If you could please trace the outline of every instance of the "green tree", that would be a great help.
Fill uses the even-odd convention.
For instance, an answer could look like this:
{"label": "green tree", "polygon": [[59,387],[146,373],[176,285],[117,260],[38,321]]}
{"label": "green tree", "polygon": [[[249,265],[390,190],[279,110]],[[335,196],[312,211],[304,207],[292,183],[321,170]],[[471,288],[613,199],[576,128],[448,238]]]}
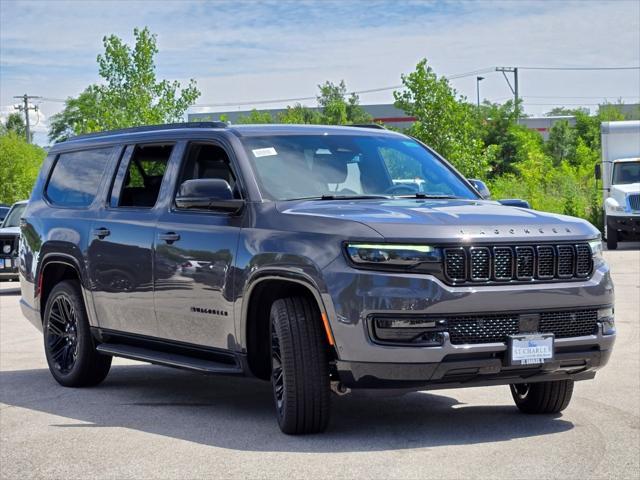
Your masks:
{"label": "green tree", "polygon": [[266,124],[273,123],[272,115],[268,112],[262,112],[254,109],[247,115],[238,117],[235,123],[242,124]]}
{"label": "green tree", "polygon": [[317,111],[298,103],[293,106],[287,106],[286,111],[280,112],[277,119],[279,123],[288,124],[321,124],[322,122],[321,114]]}
{"label": "green tree", "polygon": [[576,130],[571,126],[567,120],[559,120],[554,123],[549,132],[549,137],[546,143],[547,151],[552,157],[556,166],[564,161],[575,162],[577,139]]}
{"label": "green tree", "polygon": [[484,177],[488,172],[490,159],[485,151],[477,129],[475,108],[471,105],[452,88],[445,77],[438,77],[425,59],[418,63],[415,70],[409,74],[401,76],[404,89],[394,92],[395,105],[409,115],[417,118],[408,133],[425,142],[454,164],[464,175],[471,177]]}
{"label": "green tree", "polygon": [[46,153],[43,149],[35,145],[29,144],[23,136],[19,136],[15,131],[10,131],[0,136],[0,172],[2,172],[2,179],[0,183],[0,202],[9,204],[28,198]]}
{"label": "green tree", "polygon": [[320,123],[324,124],[337,125],[368,123],[372,123],[372,118],[359,104],[359,98],[354,92],[349,97],[345,83],[343,79],[338,85],[328,81],[318,86],[320,92],[316,99],[321,112],[321,119]]}
{"label": "green tree", "polygon": [[97,56],[98,72],[104,83],[89,86],[76,98],[69,98],[63,111],[51,117],[50,141],[60,141],[71,135],[96,131],[180,121],[189,106],[201,95],[193,79],[183,89],[178,81],[158,80],[156,76],[155,57],[158,52],[156,36],[146,26],[143,30],[134,29],[135,45],[131,47],[118,37],[114,35],[103,37],[104,53]]}
{"label": "green tree", "polygon": [[3,126],[3,133],[10,132],[14,132],[18,136],[24,138],[26,137],[26,126],[25,121],[22,114],[15,112],[9,114]]}

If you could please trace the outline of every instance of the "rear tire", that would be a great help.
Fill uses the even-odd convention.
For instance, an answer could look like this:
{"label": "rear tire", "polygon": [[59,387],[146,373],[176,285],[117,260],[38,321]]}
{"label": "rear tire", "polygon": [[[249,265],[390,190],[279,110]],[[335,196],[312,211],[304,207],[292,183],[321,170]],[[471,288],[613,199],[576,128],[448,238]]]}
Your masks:
{"label": "rear tire", "polygon": [[110,369],[112,357],[100,354],[96,351],[90,330],[79,282],[72,280],[64,280],[54,287],[49,296],[46,303],[43,327],[45,353],[50,372],[57,382],[64,386],[71,387],[84,387],[97,385],[105,379]]}
{"label": "rear tire", "polygon": [[287,434],[306,434],[322,432],[328,425],[330,414],[330,389],[327,347],[318,310],[313,303],[304,297],[292,297],[277,300],[272,304],[270,316],[271,358],[271,380],[276,408],[277,419],[281,430]]}
{"label": "rear tire", "polygon": [[554,381],[526,384],[518,384],[510,385],[512,396],[516,405],[520,411],[529,414],[549,414],[558,413],[565,409],[569,404],[572,396],[574,384],[574,380],[559,380]]}

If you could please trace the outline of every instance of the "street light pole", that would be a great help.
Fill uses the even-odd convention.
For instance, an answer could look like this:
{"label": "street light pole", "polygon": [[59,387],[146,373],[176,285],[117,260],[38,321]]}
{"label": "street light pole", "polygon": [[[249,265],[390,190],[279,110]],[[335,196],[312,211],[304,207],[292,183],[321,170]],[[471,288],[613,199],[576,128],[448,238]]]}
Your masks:
{"label": "street light pole", "polygon": [[478,76],[477,77],[476,81],[477,85],[477,105],[478,115],[480,112],[480,81],[484,80],[484,77]]}

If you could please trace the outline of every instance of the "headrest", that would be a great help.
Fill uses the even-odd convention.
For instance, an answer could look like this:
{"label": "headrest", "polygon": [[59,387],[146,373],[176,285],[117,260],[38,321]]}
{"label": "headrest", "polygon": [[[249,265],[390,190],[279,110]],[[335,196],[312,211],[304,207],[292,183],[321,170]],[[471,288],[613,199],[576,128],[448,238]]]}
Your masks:
{"label": "headrest", "polygon": [[338,184],[345,182],[348,172],[347,163],[346,159],[339,156],[328,154],[320,154],[316,153],[314,156],[312,168],[312,172],[316,178],[322,182],[330,184]]}

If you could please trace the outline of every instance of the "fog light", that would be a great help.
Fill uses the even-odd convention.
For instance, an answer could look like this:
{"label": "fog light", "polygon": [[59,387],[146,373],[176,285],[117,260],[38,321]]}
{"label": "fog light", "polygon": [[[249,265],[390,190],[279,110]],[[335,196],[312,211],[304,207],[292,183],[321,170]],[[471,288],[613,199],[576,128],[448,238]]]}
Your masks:
{"label": "fog light", "polygon": [[442,319],[388,318],[375,318],[372,323],[374,339],[382,343],[393,344],[399,345],[403,344],[415,346],[441,346],[444,342],[444,337],[443,332],[446,321]]}
{"label": "fog light", "polygon": [[606,308],[600,309],[598,311],[598,321],[602,327],[602,335],[611,335],[616,333],[614,313],[614,310],[611,306]]}

